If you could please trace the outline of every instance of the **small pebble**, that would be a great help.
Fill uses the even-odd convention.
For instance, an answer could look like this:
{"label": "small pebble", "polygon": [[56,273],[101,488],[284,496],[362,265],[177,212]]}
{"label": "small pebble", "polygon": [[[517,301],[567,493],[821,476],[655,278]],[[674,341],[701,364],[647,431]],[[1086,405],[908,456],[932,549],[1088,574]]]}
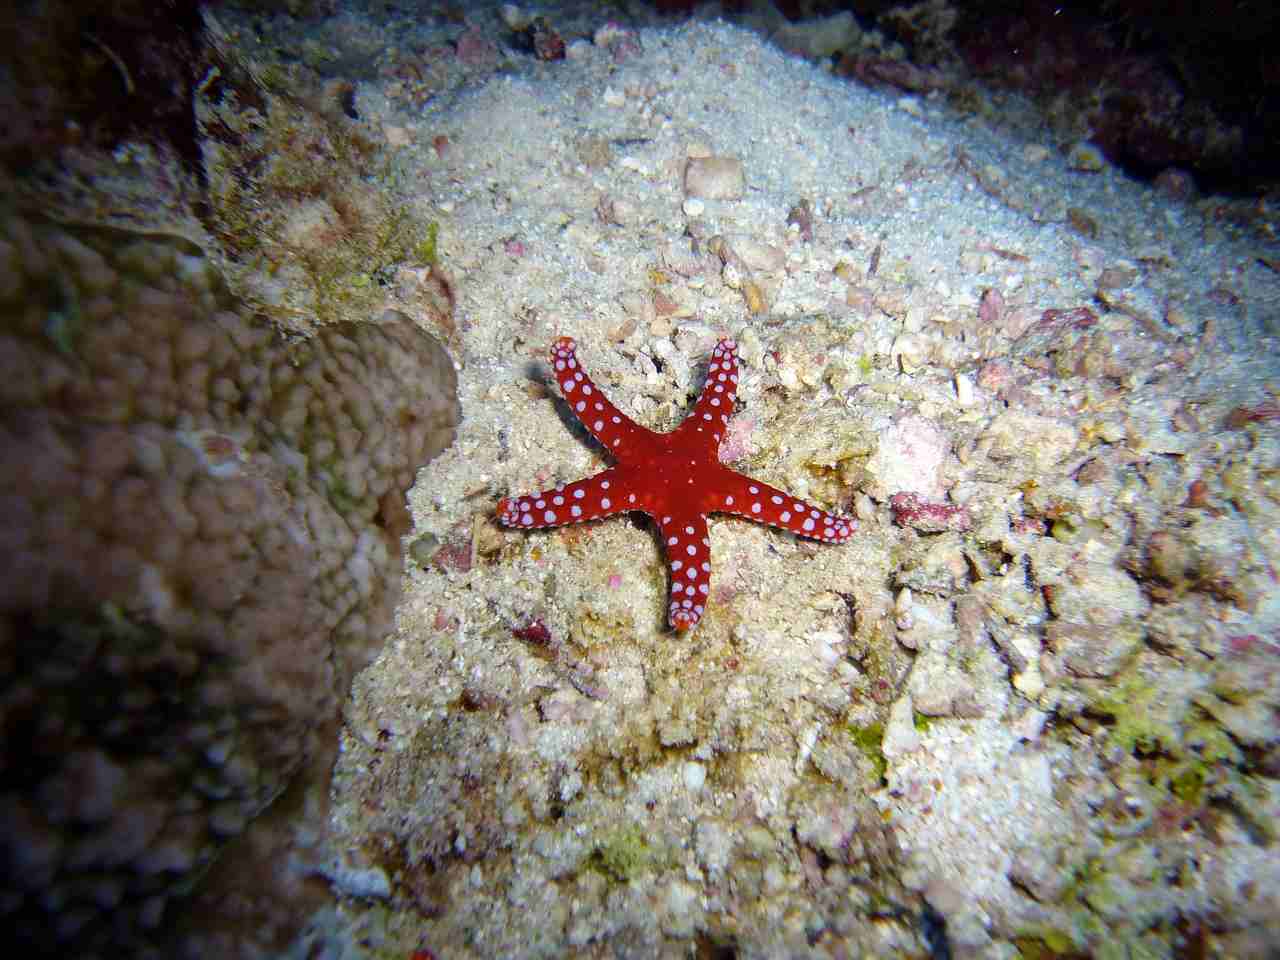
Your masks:
{"label": "small pebble", "polygon": [[1087,141],[1079,141],[1070,148],[1067,157],[1068,164],[1072,169],[1083,172],[1100,172],[1106,167],[1106,160],[1100,149]]}
{"label": "small pebble", "polygon": [[1190,173],[1182,169],[1170,167],[1159,173],[1153,181],[1153,186],[1157,193],[1170,200],[1181,201],[1192,199],[1197,195],[1197,188],[1194,180]]}
{"label": "small pebble", "polygon": [[705,783],[706,775],[706,767],[701,763],[690,761],[683,765],[682,774],[685,785],[689,791],[694,792],[701,790]]}
{"label": "small pebble", "polygon": [[735,158],[723,157],[690,158],[685,170],[684,187],[686,196],[725,200],[741,199],[745,188],[745,177],[742,162]]}
{"label": "small pebble", "polygon": [[896,105],[902,111],[914,117],[921,117],[923,113],[919,100],[914,97],[903,97],[898,100]]}
{"label": "small pebble", "polygon": [[891,360],[905,373],[909,373],[921,367],[925,361],[927,353],[927,349],[923,339],[920,335],[912,333],[903,333],[896,338],[891,348]]}
{"label": "small pebble", "polygon": [[904,694],[891,705],[881,749],[885,757],[891,760],[919,749],[921,745],[920,739],[914,724],[913,703],[910,694]]}
{"label": "small pebble", "polygon": [[[895,599],[895,623],[900,631],[909,631],[914,624],[912,613],[914,604],[912,591],[909,587],[905,587],[900,590]],[[914,649],[914,644],[903,643],[908,647]]]}
{"label": "small pebble", "polygon": [[752,271],[769,272],[782,272],[786,266],[786,256],[783,250],[775,246],[746,237],[739,237],[734,240],[732,248],[745,267]]}
{"label": "small pebble", "polygon": [[500,9],[500,15],[508,28],[514,31],[522,31],[530,25],[530,16],[514,4],[508,3],[502,5]]}

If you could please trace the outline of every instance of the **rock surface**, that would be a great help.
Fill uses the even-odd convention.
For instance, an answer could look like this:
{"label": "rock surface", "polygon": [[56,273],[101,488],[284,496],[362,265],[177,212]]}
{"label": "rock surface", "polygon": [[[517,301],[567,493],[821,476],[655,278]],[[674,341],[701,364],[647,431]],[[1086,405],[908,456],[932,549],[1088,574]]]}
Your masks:
{"label": "rock surface", "polygon": [[5,217],[0,270],[8,280],[0,302],[0,494],[8,575],[0,586],[0,645],[7,677],[0,689],[0,848],[6,921],[28,931],[38,949],[134,943],[138,931],[160,924],[173,897],[184,892],[308,762],[332,756],[339,702],[388,629],[400,590],[400,539],[410,524],[403,498],[419,467],[449,443],[458,414],[453,366],[441,348],[404,318],[324,328],[314,338],[292,341],[238,309],[201,253],[180,241],[108,230],[72,230],[11,214]]}

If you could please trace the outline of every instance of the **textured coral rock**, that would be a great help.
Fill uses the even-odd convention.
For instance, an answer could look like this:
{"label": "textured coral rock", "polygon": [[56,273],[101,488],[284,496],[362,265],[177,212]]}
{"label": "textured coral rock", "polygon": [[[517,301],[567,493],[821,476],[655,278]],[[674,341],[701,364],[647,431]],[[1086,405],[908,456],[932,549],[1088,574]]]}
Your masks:
{"label": "textured coral rock", "polygon": [[205,188],[202,223],[212,241],[203,243],[233,292],[256,309],[302,330],[337,322],[360,322],[376,311],[391,307],[418,318],[443,339],[451,338],[452,287],[436,261],[438,224],[422,217],[420,200],[398,185],[408,179],[394,154],[389,155],[368,126],[352,116],[349,85],[328,83],[301,66],[267,68],[243,57],[237,45],[210,19],[210,58],[218,77],[193,98]]}
{"label": "textured coral rock", "polygon": [[38,948],[133,944],[142,930],[164,930],[176,895],[187,892],[228,842],[278,797],[301,767],[334,748],[325,742],[353,673],[370,658],[390,624],[401,577],[400,538],[410,525],[404,496],[419,467],[450,443],[458,414],[454,368],[440,347],[403,317],[324,327],[314,338],[291,340],[239,311],[200,252],[179,241],[114,232],[65,229],[8,216],[0,229],[0,522],[5,571],[0,586],[0,911],[9,930],[26,930]]}

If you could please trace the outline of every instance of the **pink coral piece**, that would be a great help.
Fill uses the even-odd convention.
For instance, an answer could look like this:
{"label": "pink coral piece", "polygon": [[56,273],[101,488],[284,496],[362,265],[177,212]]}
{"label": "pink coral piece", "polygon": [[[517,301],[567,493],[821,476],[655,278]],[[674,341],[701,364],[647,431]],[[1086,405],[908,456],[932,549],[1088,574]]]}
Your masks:
{"label": "pink coral piece", "polygon": [[496,511],[502,524],[525,529],[559,526],[636,510],[656,520],[671,577],[669,623],[678,631],[690,630],[703,615],[710,589],[711,570],[707,518],[710,513],[730,513],[806,537],[840,544],[856,531],[856,521],[827,513],[782,491],[729,469],[717,459],[722,436],[734,405],[738,378],[738,356],[735,342],[723,338],[713,350],[705,385],[690,415],[671,433],[657,433],[638,425],[613,405],[580,367],[573,338],[562,337],[553,343],[549,358],[563,394],[579,420],[618,462],[613,466],[590,477],[535,494],[501,500]]}
{"label": "pink coral piece", "polygon": [[901,526],[909,526],[922,532],[933,533],[949,530],[964,531],[971,528],[972,520],[966,507],[924,500],[914,493],[900,492],[890,497],[890,506],[895,522]]}

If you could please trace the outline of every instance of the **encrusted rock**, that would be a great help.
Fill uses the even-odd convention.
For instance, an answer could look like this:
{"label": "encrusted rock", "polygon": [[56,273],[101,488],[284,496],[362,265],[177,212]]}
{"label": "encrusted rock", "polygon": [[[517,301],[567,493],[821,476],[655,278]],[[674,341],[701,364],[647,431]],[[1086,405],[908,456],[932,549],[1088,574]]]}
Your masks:
{"label": "encrusted rock", "polygon": [[882,744],[882,751],[885,757],[893,759],[921,748],[920,739],[914,724],[913,702],[910,694],[903,694],[891,706]]}
{"label": "encrusted rock", "polygon": [[908,587],[915,591],[930,593],[940,596],[948,596],[963,588],[967,581],[969,569],[963,553],[963,544],[958,533],[950,533],[936,538],[917,540],[915,545],[910,545],[911,554],[905,557],[895,578],[896,585]]}
{"label": "encrusted rock", "polygon": [[828,17],[816,17],[794,22],[782,21],[773,34],[773,41],[787,51],[815,59],[827,57],[854,46],[861,32],[855,16],[847,10]]}
{"label": "encrusted rock", "polygon": [[1106,160],[1101,150],[1093,144],[1087,141],[1080,141],[1072,145],[1068,153],[1067,160],[1068,164],[1072,169],[1084,172],[1098,172],[1106,168]]}
{"label": "encrusted rock", "polygon": [[1110,626],[1142,617],[1149,607],[1138,583],[1129,575],[1110,564],[1098,561],[1082,561],[1070,565],[1060,582],[1047,584],[1044,591],[1051,610],[1057,618],[1071,622]]}
{"label": "encrusted rock", "polygon": [[1108,677],[1114,675],[1134,653],[1142,642],[1142,628],[1132,621],[1122,622],[1105,626],[1056,620],[1046,625],[1045,634],[1046,644],[1057,653],[1068,670],[1077,676],[1092,677]]}
{"label": "encrusted rock", "polygon": [[1071,873],[1056,862],[1061,854],[1040,844],[1025,844],[1015,854],[1008,871],[1011,879],[1042,903],[1051,903],[1057,900],[1070,881]]}
{"label": "encrusted rock", "polygon": [[927,716],[979,717],[983,714],[974,685],[944,654],[933,652],[926,652],[919,657],[913,667],[910,679],[911,698],[915,710]]}
{"label": "encrusted rock", "polygon": [[880,434],[876,451],[867,464],[867,472],[871,481],[869,493],[878,499],[885,499],[896,493],[913,493],[930,500],[940,500],[945,494],[943,471],[950,449],[950,438],[936,423],[922,416],[908,415],[891,425]]}
{"label": "encrusted rock", "polygon": [[1078,435],[1076,427],[1066,420],[1039,415],[1011,408],[997,416],[988,427],[983,437],[990,445],[990,455],[996,459],[1026,459],[1036,470],[1046,470],[1067,457],[1077,445]]}
{"label": "encrusted rock", "polygon": [[450,443],[458,412],[453,367],[442,349],[405,319],[326,327],[312,339],[289,342],[269,326],[242,314],[200,252],[175,240],[104,231],[71,231],[10,216],[3,225],[0,271],[16,279],[0,302],[0,444],[0,499],[9,576],[0,587],[0,651],[7,676],[0,690],[0,822],[0,894],[7,926],[26,930],[39,949],[79,950],[89,944],[131,945],[137,929],[165,921],[169,902],[195,882],[222,847],[279,796],[300,768],[335,749],[338,700],[388,630],[401,583],[400,539],[410,524],[404,496],[419,467]]}
{"label": "encrusted rock", "polygon": [[730,237],[728,242],[736,255],[749,270],[771,273],[784,271],[786,264],[786,253],[775,245],[765,243],[747,235]]}
{"label": "encrusted rock", "polygon": [[1041,651],[1040,641],[1032,632],[1007,625],[1002,619],[994,618],[987,624],[992,638],[1013,673],[1020,673],[1037,660]]}
{"label": "encrusted rock", "polygon": [[278,73],[270,84],[261,80],[262,68],[242,56],[220,29],[212,29],[216,69],[211,69],[188,110],[194,110],[206,190],[201,200],[208,214],[201,218],[215,242],[204,244],[234,294],[270,317],[289,317],[291,325],[300,328],[335,322],[361,322],[389,308],[424,318],[446,341],[451,335],[451,287],[436,263],[438,225],[423,219],[410,197],[398,193],[384,173],[388,156],[348,111],[328,106],[318,78],[299,65]]}
{"label": "encrusted rock", "polygon": [[944,531],[963,531],[972,528],[972,520],[966,507],[943,503],[928,502],[912,493],[898,493],[890,498],[890,505],[895,523],[901,526],[908,526],[925,533],[936,533]]}

